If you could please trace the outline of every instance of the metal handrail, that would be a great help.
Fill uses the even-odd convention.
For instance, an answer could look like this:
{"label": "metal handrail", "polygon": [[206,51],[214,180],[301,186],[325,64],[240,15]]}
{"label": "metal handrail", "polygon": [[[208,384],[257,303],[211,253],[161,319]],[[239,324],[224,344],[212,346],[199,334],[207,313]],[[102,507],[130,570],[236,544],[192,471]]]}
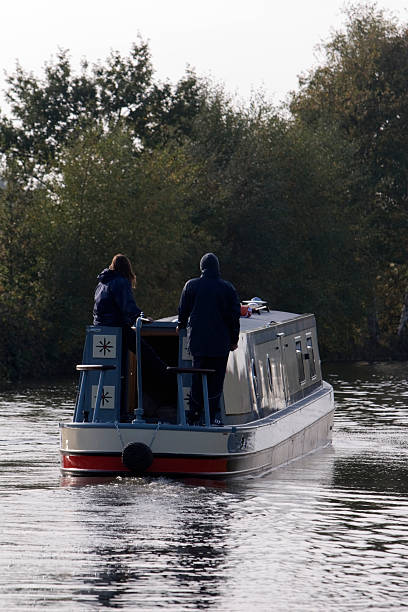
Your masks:
{"label": "metal handrail", "polygon": [[178,422],[182,425],[186,425],[185,411],[184,404],[182,381],[182,373],[201,374],[202,380],[205,424],[207,427],[211,427],[208,393],[207,375],[210,374],[215,373],[215,369],[186,367],[176,367],[168,366],[166,370],[177,374],[178,392]]}
{"label": "metal handrail", "polygon": [[[89,364],[78,364],[75,369],[81,372],[80,392],[74,417],[74,421],[76,421],[78,416],[78,412],[84,401],[85,392],[87,375],[88,372],[96,371],[100,371],[97,393],[94,410],[93,413],[92,422],[98,422],[101,400],[102,400],[104,376],[105,371],[117,369],[115,365]],[[84,415],[85,411],[83,411]]]}
{"label": "metal handrail", "polygon": [[143,318],[144,316],[142,312],[136,321],[136,356],[137,378],[137,384],[138,406],[135,412],[136,416],[135,421],[138,422],[144,422],[143,398],[142,377],[141,350],[141,330],[143,323]]}

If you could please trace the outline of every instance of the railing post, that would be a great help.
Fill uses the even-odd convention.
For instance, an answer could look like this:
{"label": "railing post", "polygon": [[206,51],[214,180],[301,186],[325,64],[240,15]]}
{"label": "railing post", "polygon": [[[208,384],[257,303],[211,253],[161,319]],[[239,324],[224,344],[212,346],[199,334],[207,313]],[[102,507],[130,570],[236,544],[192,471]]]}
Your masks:
{"label": "railing post", "polygon": [[80,413],[81,407],[82,409],[82,414],[83,412],[83,407],[86,385],[86,377],[87,373],[83,371],[80,376],[79,393],[75,411],[74,418],[74,422],[77,422]]}
{"label": "railing post", "polygon": [[178,397],[177,405],[178,413],[178,423],[184,426],[186,425],[186,419],[184,401],[183,390],[182,377],[182,373],[177,374]]}
{"label": "railing post", "polygon": [[143,324],[143,313],[141,313],[136,322],[136,351],[137,373],[137,386],[138,406],[135,412],[136,416],[135,422],[144,422],[143,415],[144,415],[143,404],[142,374],[141,351],[141,328]]}
{"label": "railing post", "polygon": [[100,372],[98,386],[97,393],[94,410],[93,415],[92,422],[98,422],[99,416],[100,406],[102,398],[104,377],[105,372],[106,371],[102,370]]}

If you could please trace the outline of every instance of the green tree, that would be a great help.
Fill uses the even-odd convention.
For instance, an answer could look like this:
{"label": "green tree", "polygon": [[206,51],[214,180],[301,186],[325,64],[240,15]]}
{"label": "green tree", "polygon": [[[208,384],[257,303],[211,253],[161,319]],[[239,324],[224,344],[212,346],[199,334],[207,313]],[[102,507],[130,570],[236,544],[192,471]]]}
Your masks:
{"label": "green tree", "polygon": [[58,175],[52,183],[48,203],[49,222],[53,229],[48,235],[48,244],[42,244],[47,253],[45,259],[54,262],[50,271],[50,317],[57,337],[61,322],[65,321],[63,338],[59,335],[60,357],[66,361],[78,347],[84,326],[92,321],[93,292],[96,284],[96,276],[118,251],[126,253],[134,264],[138,280],[137,301],[147,314],[162,316],[176,312],[182,277],[180,263],[191,240],[192,232],[190,202],[192,186],[195,180],[197,169],[186,157],[181,146],[171,145],[153,151],[145,150],[135,158],[133,151],[133,138],[130,132],[120,126],[106,135],[97,129],[86,131],[65,151]]}
{"label": "green tree", "polygon": [[19,173],[15,166],[10,165],[3,174],[3,185],[0,189],[0,323],[3,330],[3,336],[0,348],[0,380],[18,379],[24,372],[34,377],[44,371],[47,359],[45,338],[48,324],[44,312],[46,308],[47,296],[44,290],[42,274],[44,261],[42,246],[41,217],[43,213],[40,191],[34,192],[27,190],[19,180]]}
{"label": "green tree", "polygon": [[257,295],[267,298],[273,307],[298,311],[309,310],[317,313],[323,333],[325,353],[332,349],[332,355],[352,354],[360,334],[355,321],[361,319],[361,307],[350,281],[350,275],[361,280],[362,270],[353,256],[354,236],[350,230],[351,220],[344,206],[359,172],[349,170],[348,158],[355,153],[354,146],[338,131],[321,127],[317,130],[282,117],[278,111],[261,99],[254,100],[250,107],[237,107],[222,89],[207,91],[205,106],[195,120],[192,131],[183,148],[188,160],[198,168],[189,194],[193,240],[184,239],[185,250],[180,266],[185,274],[184,279],[197,274],[199,257],[206,251],[213,250],[220,256],[223,274],[234,282],[242,299]]}
{"label": "green tree", "polygon": [[60,51],[55,62],[46,64],[43,78],[25,72],[18,64],[15,74],[9,75],[7,96],[12,114],[0,117],[1,185],[0,194],[0,315],[8,334],[0,354],[4,378],[62,367],[80,353],[83,325],[91,321],[92,294],[97,274],[115,252],[126,251],[133,260],[144,263],[140,286],[151,310],[159,315],[162,307],[175,306],[175,288],[168,292],[159,282],[171,277],[173,263],[181,258],[180,249],[191,234],[187,229],[191,203],[186,194],[194,180],[196,164],[189,165],[183,156],[182,144],[202,103],[201,84],[191,71],[175,85],[154,82],[149,49],[144,42],[133,45],[128,58],[113,52],[105,62],[91,67],[84,61],[79,76],[73,73],[67,51]]}
{"label": "green tree", "polygon": [[388,345],[392,339],[379,333],[386,328],[396,330],[398,321],[394,319],[391,326],[389,316],[394,317],[395,309],[390,307],[387,289],[393,263],[401,267],[400,279],[404,277],[407,266],[406,249],[406,238],[408,226],[407,194],[408,146],[407,86],[408,66],[408,40],[406,28],[399,26],[374,6],[359,6],[349,10],[345,32],[336,33],[324,48],[326,54],[324,63],[301,79],[299,93],[293,96],[291,110],[299,121],[313,128],[325,123],[336,126],[349,141],[355,144],[355,154],[350,159],[349,166],[359,168],[360,180],[355,183],[347,203],[348,211],[354,222],[351,228],[355,236],[355,257],[364,270],[366,281],[361,288],[361,299],[366,311],[369,340],[368,350],[374,350],[377,355],[381,355],[381,343]]}
{"label": "green tree", "polygon": [[18,63],[14,74],[8,75],[6,97],[11,109],[11,117],[0,116],[0,151],[15,158],[28,177],[42,178],[43,172],[48,172],[70,140],[76,138],[78,131],[94,125],[96,120],[106,130],[113,129],[120,123],[133,134],[135,150],[143,146],[153,146],[188,133],[194,116],[199,112],[202,102],[201,86],[193,72],[188,71],[175,87],[168,82],[158,83],[154,80],[150,52],[146,43],[141,41],[132,45],[129,57],[123,57],[117,52],[112,52],[104,63],[100,62],[92,67],[84,60],[79,75],[74,74],[67,50],[58,51],[56,60],[46,63],[43,79],[25,71]]}

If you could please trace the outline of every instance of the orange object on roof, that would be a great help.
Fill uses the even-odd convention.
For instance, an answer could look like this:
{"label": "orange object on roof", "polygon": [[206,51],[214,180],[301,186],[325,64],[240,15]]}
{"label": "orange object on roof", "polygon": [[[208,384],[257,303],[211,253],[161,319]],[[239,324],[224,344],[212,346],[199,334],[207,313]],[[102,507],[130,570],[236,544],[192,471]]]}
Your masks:
{"label": "orange object on roof", "polygon": [[249,318],[251,316],[252,312],[252,310],[250,306],[246,305],[241,305],[241,317]]}

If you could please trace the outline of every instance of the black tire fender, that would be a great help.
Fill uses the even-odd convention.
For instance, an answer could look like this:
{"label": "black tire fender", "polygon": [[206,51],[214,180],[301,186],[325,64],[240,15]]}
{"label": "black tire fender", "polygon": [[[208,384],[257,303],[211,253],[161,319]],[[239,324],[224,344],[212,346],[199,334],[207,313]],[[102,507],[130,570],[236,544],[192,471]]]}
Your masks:
{"label": "black tire fender", "polygon": [[146,444],[139,442],[131,442],[123,449],[122,456],[122,462],[128,469],[135,473],[144,473],[150,467],[153,462],[154,457],[152,451]]}

